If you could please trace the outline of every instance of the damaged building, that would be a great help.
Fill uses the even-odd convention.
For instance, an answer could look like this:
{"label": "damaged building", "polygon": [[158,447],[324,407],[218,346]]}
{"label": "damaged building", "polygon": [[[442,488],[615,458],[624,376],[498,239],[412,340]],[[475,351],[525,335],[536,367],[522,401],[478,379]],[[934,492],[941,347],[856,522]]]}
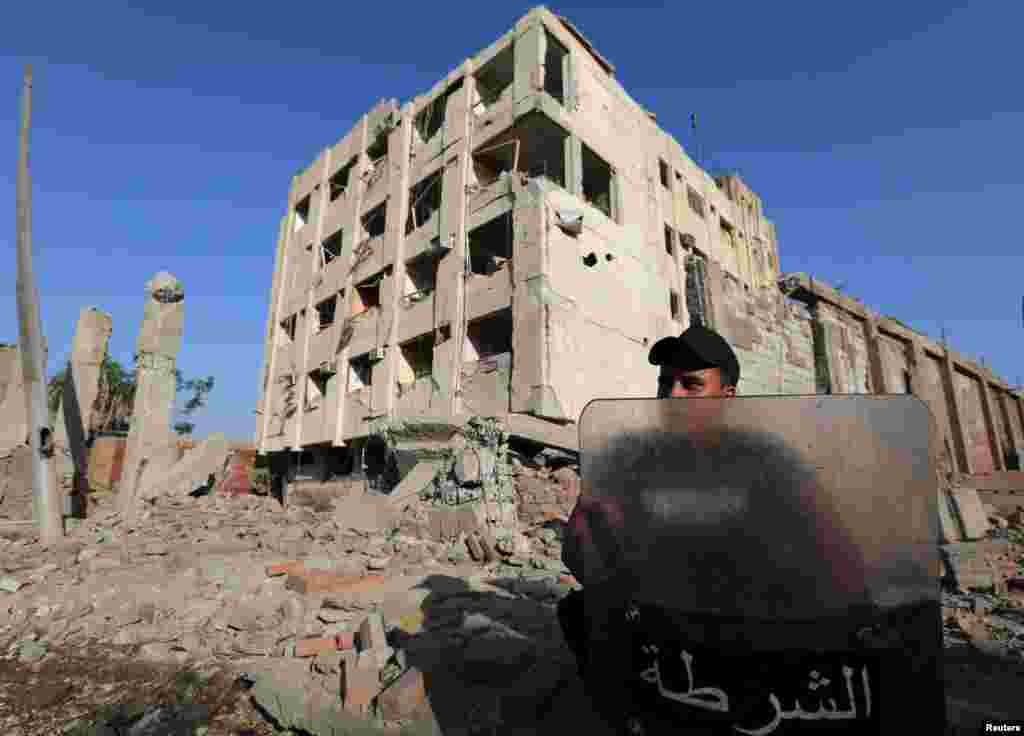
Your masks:
{"label": "damaged building", "polygon": [[505,433],[549,446],[576,447],[575,423],[588,401],[600,397],[645,397],[654,394],[657,371],[646,359],[652,343],[699,321],[720,331],[735,345],[742,367],[741,394],[912,393],[927,401],[935,415],[948,467],[965,474],[1015,468],[1024,442],[1024,404],[1021,395],[984,367],[805,275],[782,275],[775,231],[759,197],[739,176],[707,174],[616,80],[614,68],[569,21],[539,6],[487,49],[461,63],[429,92],[403,105],[385,99],[293,179],[279,233],[261,379],[256,441],[281,476],[320,478],[366,472],[391,490],[417,462],[394,451],[425,433],[444,440],[446,427],[464,427],[472,417],[494,417]]}

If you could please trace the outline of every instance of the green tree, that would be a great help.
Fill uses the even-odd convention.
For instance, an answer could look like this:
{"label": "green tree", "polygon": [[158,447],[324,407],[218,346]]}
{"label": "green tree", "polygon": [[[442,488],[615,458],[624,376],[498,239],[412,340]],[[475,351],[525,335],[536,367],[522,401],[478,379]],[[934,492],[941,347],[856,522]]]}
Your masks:
{"label": "green tree", "polygon": [[186,380],[180,370],[176,370],[176,390],[178,394],[185,393],[187,397],[178,412],[180,418],[174,425],[174,431],[180,435],[189,435],[194,431],[195,425],[189,418],[206,406],[209,395],[212,391],[215,383],[214,376],[209,376],[204,379],[200,378]]}

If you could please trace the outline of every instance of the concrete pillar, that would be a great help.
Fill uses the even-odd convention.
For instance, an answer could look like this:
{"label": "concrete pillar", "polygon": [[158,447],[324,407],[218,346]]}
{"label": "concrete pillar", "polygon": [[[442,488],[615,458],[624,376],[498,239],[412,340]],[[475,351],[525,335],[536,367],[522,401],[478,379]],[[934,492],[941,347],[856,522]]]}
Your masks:
{"label": "concrete pillar", "polygon": [[146,300],[143,320],[136,346],[136,386],[131,427],[127,442],[124,466],[119,488],[119,508],[122,514],[130,518],[135,514],[139,479],[151,462],[166,462],[169,470],[172,454],[166,449],[175,442],[170,425],[176,393],[176,357],[180,349],[184,323],[184,292],[182,284],[171,274],[161,271],[146,284]]}
{"label": "concrete pillar", "polygon": [[[382,305],[387,326],[384,342],[386,347],[384,359],[372,366],[372,388],[373,396],[371,403],[375,415],[393,415],[396,396],[396,383],[401,352],[398,343],[406,254],[406,220],[409,212],[411,179],[411,158],[410,153],[413,143],[413,128],[414,106],[409,102],[401,111],[401,122],[390,134],[388,146],[392,156],[387,209],[386,252],[394,252],[392,287],[389,291],[388,303]],[[437,299],[437,294],[443,283],[439,274],[433,297]],[[442,184],[442,198],[447,197],[448,193]],[[339,418],[339,427],[344,423]]]}
{"label": "concrete pillar", "polygon": [[[1002,413],[1003,422],[1006,427],[1006,435],[1011,445],[1011,449],[1024,448],[1024,438],[1018,430],[1018,426],[1013,420],[1013,412],[1016,411],[1016,404],[1015,397],[1011,394],[1004,387],[999,389],[998,398],[999,408]],[[1020,426],[1024,427],[1024,423]]]}
{"label": "concrete pillar", "polygon": [[827,318],[830,306],[817,299],[811,306],[815,366],[817,379],[817,393],[830,394],[842,393],[844,384],[839,373],[835,348],[838,337],[836,324]]}
{"label": "concrete pillar", "polygon": [[[112,331],[112,316],[93,307],[81,309],[73,340],[70,365],[76,401],[74,407],[66,407],[62,401],[58,409],[54,432],[56,449],[57,479],[64,492],[72,491],[76,496],[86,491],[86,453],[84,444],[92,425],[92,410],[98,394],[101,367]],[[69,420],[78,424],[78,428],[71,437],[67,428]]]}
{"label": "concrete pillar", "polygon": [[514,100],[518,103],[531,95],[544,89],[544,63],[546,47],[546,38],[543,24],[537,19],[529,17],[523,19],[523,25],[516,29],[519,33],[514,46],[515,69],[514,80]]}
{"label": "concrete pillar", "polygon": [[877,321],[871,317],[864,321],[864,328],[868,358],[868,366],[873,392],[877,394],[883,394],[890,393],[894,387],[888,386],[887,375],[885,368],[884,354],[881,348],[881,342],[879,337]]}
{"label": "concrete pillar", "polygon": [[514,227],[513,257],[514,290],[512,303],[513,315],[513,359],[511,386],[510,412],[527,413],[543,411],[545,390],[548,380],[547,331],[548,327],[547,252],[548,244],[546,215],[540,196],[533,193],[530,188],[513,181],[514,205],[512,212]]}
{"label": "concrete pillar", "polygon": [[1006,455],[1003,440],[999,433],[996,418],[996,407],[991,395],[990,386],[984,373],[980,373],[977,377],[981,390],[981,400],[985,424],[994,463],[993,468],[997,471],[1006,470],[1005,459]]}
{"label": "concrete pillar", "polygon": [[973,463],[967,450],[965,431],[962,411],[956,389],[954,364],[950,350],[946,345],[942,362],[942,376],[945,392],[953,444],[954,448],[954,460],[957,472],[970,475],[973,471]]}
{"label": "concrete pillar", "polygon": [[277,388],[274,376],[277,343],[276,334],[279,329],[281,296],[284,289],[286,271],[287,233],[290,219],[287,215],[280,220],[276,249],[274,273],[270,292],[265,337],[263,368],[258,396],[256,421],[255,444],[258,451],[264,451],[263,443],[268,434],[271,420],[275,407],[275,395]]}

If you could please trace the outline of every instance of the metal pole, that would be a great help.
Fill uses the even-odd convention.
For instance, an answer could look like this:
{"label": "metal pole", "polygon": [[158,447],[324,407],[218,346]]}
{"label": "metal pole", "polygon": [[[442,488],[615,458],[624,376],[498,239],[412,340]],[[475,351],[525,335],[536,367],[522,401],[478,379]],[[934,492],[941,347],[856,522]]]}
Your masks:
{"label": "metal pole", "polygon": [[17,179],[17,298],[19,325],[20,349],[24,382],[29,433],[28,441],[31,449],[31,477],[33,494],[34,516],[39,525],[41,538],[44,544],[54,543],[63,536],[63,522],[58,491],[53,481],[53,431],[49,428],[38,289],[33,273],[31,235],[31,184],[29,170],[29,136],[31,116],[32,70],[28,64],[25,70]]}

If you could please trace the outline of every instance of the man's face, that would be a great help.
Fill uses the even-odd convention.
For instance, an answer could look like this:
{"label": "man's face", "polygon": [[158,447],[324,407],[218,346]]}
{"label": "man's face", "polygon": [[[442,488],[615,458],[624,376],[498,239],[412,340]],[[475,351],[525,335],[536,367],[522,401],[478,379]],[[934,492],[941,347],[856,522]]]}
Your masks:
{"label": "man's face", "polygon": [[658,381],[658,398],[695,397],[728,397],[735,396],[735,386],[722,386],[722,379],[721,368],[711,368],[692,370],[663,365],[660,369]]}

